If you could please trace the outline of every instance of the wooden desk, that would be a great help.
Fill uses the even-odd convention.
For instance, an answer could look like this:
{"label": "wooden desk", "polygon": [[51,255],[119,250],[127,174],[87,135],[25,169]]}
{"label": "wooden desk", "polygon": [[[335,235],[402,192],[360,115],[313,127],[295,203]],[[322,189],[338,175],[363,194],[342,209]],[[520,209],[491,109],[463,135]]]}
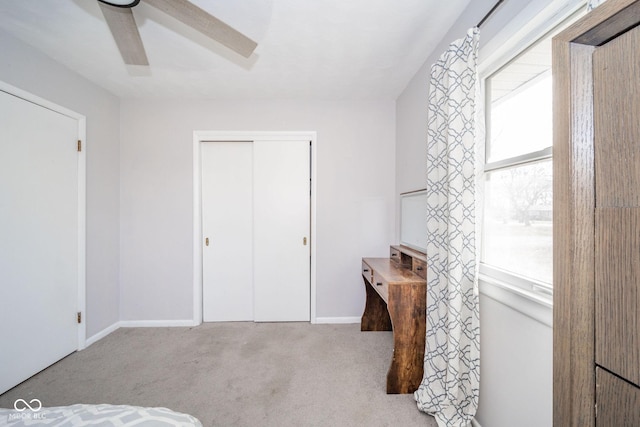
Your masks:
{"label": "wooden desk", "polygon": [[426,327],[426,263],[423,255],[404,247],[392,246],[390,258],[362,258],[362,273],[366,290],[366,303],[361,322],[361,331],[386,331],[393,330],[394,350],[390,367],[387,376],[387,394],[400,394],[413,393],[420,385],[423,373]]}

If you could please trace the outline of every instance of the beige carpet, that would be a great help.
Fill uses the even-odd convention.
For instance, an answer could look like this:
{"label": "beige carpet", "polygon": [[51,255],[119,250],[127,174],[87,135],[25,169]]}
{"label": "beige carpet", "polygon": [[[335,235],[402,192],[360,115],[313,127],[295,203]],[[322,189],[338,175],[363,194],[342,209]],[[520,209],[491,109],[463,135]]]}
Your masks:
{"label": "beige carpet", "polygon": [[435,426],[434,418],[418,411],[412,395],[389,395],[385,393],[386,375],[392,351],[392,336],[390,332],[359,332],[359,325],[313,325],[306,323],[209,323],[193,328],[128,328],[120,329],[86,349],[71,355],[0,396],[0,407],[11,408],[16,399],[40,399],[44,406],[59,406],[80,403],[102,403],[165,407],[196,416],[206,426]]}

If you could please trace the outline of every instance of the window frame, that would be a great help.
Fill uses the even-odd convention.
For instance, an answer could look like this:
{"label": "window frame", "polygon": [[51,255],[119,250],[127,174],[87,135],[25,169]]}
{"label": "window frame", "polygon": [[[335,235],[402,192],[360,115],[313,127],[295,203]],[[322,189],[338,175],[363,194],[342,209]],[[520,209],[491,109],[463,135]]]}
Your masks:
{"label": "window frame", "polygon": [[[486,91],[486,81],[528,49],[555,31],[558,27],[587,13],[587,0],[565,0],[551,3],[545,8],[537,13],[525,9],[507,26],[492,38],[487,45],[481,47],[479,55],[479,73],[481,104],[486,109],[481,113],[482,121],[486,119],[491,107]],[[552,327],[553,285],[521,276],[481,262],[478,255],[480,293],[504,304],[547,325]],[[488,173],[512,167],[522,166],[542,161],[552,160],[552,147],[490,162],[487,157],[489,144],[487,141],[480,149],[479,157],[482,162],[480,182],[484,185],[484,179]],[[479,208],[481,213],[479,226],[481,247],[484,233],[484,197]]]}

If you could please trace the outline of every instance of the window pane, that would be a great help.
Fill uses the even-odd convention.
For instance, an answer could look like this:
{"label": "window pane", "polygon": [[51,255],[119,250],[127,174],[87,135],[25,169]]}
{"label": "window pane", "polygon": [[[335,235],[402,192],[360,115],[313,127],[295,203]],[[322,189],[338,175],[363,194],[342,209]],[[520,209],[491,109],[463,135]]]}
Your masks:
{"label": "window pane", "polygon": [[482,262],[514,273],[526,277],[548,283],[552,283],[552,165],[550,160],[492,172],[485,174],[485,196],[483,246]]}
{"label": "window pane", "polygon": [[487,92],[490,102],[488,111],[489,137],[487,144],[487,162],[489,163],[544,149],[552,145],[552,107],[551,58],[551,38],[541,41],[494,74],[486,80]]}

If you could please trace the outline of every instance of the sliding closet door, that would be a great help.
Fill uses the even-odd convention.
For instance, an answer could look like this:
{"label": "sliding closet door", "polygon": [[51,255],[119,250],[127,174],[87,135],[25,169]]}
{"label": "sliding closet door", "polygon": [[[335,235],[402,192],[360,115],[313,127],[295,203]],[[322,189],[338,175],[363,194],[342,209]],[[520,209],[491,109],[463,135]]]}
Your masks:
{"label": "sliding closet door", "polygon": [[202,144],[201,158],[202,162],[203,258],[203,321],[253,321],[253,295],[252,252],[253,239],[252,224],[253,219],[252,142],[207,142]]}
{"label": "sliding closet door", "polygon": [[254,146],[254,313],[255,321],[310,321],[310,146],[308,141],[257,141]]}
{"label": "sliding closet door", "polygon": [[78,121],[71,118],[4,92],[0,91],[0,298],[2,302],[0,328],[0,394],[77,349],[78,339],[77,309],[78,305],[79,234],[78,203]]}
{"label": "sliding closet door", "polygon": [[246,142],[207,142],[202,144],[203,289],[203,321],[310,321],[310,141],[269,141]]}

